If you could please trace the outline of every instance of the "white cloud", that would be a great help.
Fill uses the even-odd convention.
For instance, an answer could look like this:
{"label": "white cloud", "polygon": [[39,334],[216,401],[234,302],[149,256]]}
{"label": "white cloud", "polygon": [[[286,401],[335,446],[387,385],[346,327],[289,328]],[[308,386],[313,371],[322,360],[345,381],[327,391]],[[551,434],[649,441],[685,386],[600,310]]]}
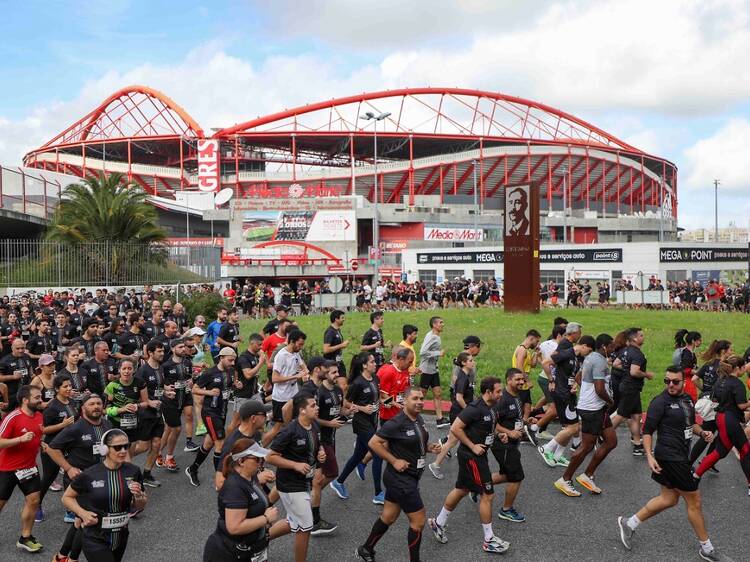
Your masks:
{"label": "white cloud", "polygon": [[750,121],[743,118],[733,118],[709,137],[700,140],[684,151],[682,171],[682,187],[687,190],[701,190],[712,186],[714,178],[721,180],[720,189],[724,191],[747,194],[750,189],[750,173],[748,173],[747,159],[750,152]]}

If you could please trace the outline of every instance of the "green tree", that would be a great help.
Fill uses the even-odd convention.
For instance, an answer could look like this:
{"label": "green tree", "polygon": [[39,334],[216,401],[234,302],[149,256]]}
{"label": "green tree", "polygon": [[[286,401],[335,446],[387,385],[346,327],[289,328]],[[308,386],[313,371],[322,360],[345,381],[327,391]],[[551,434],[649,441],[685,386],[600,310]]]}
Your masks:
{"label": "green tree", "polygon": [[105,242],[149,244],[161,242],[166,238],[166,233],[157,225],[158,218],[155,208],[147,200],[147,194],[139,185],[129,182],[124,182],[122,174],[113,173],[107,176],[102,175],[97,178],[86,178],[82,183],[69,185],[63,192],[61,200],[54,214],[46,233],[47,240],[75,245],[85,242]]}

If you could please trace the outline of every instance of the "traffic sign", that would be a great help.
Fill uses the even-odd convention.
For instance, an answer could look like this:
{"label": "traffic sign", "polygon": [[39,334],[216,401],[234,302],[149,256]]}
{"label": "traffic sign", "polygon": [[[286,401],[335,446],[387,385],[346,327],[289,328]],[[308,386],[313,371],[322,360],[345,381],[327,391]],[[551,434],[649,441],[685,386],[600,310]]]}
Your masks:
{"label": "traffic sign", "polygon": [[350,262],[350,267],[352,271],[357,271],[359,266],[359,264],[357,260],[356,259],[352,259]]}

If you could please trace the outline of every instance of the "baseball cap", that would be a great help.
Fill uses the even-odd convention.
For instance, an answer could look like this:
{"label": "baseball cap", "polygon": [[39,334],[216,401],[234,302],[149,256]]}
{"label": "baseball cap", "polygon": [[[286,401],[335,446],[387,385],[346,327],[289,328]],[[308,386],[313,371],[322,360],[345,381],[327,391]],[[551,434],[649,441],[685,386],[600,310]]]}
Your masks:
{"label": "baseball cap", "polygon": [[188,337],[201,336],[205,335],[207,333],[201,328],[196,326],[196,327],[191,328],[186,334]]}
{"label": "baseball cap", "polygon": [[234,349],[230,347],[225,347],[220,350],[220,351],[218,355],[221,356],[235,356],[237,355]]}
{"label": "baseball cap", "polygon": [[474,335],[470,335],[466,337],[465,337],[463,341],[464,346],[468,347],[469,346],[473,345],[477,346],[481,346],[481,341],[479,337]]}
{"label": "baseball cap", "polygon": [[258,458],[264,458],[268,455],[269,451],[261,446],[255,441],[251,446],[244,450],[231,456],[234,461],[251,456]]}
{"label": "baseball cap", "polygon": [[565,334],[568,335],[576,333],[582,331],[582,325],[578,323],[574,322],[570,322],[566,327],[566,329]]}
{"label": "baseball cap", "polygon": [[281,304],[280,304],[275,307],[275,308],[277,312],[280,311],[290,312],[290,308],[288,306]]}
{"label": "baseball cap", "polygon": [[323,366],[325,362],[324,358],[323,358],[319,356],[315,356],[310,359],[307,363],[307,365],[308,369],[311,373],[315,368]]}
{"label": "baseball cap", "polygon": [[43,366],[56,363],[54,358],[53,358],[51,354],[42,354],[39,359],[38,362],[38,366]]}
{"label": "baseball cap", "polygon": [[263,403],[258,400],[250,400],[241,405],[239,411],[240,419],[248,419],[251,415],[264,414],[272,410],[272,405]]}

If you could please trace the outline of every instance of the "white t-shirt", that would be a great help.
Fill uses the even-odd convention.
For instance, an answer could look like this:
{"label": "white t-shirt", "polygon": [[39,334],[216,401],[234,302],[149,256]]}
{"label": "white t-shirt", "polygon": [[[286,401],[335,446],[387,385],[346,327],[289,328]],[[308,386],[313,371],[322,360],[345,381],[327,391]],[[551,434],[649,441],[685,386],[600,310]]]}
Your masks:
{"label": "white t-shirt", "polygon": [[365,300],[370,302],[372,293],[372,289],[369,284],[365,284],[363,288]]}
{"label": "white t-shirt", "polygon": [[[546,340],[540,344],[539,348],[542,357],[542,361],[547,360],[551,358],[551,354],[555,352],[558,346],[558,342],[553,339],[549,339],[551,340]],[[545,372],[542,370],[539,375],[540,377],[544,378],[548,378]]]}
{"label": "white t-shirt", "polygon": [[[273,362],[273,370],[283,376],[291,376],[296,375],[302,363],[302,359],[299,353],[291,353],[284,347],[277,352]],[[285,402],[293,398],[297,394],[298,390],[297,380],[273,384],[272,399],[281,402]]]}
{"label": "white t-shirt", "polygon": [[593,352],[585,358],[582,368],[582,378],[577,407],[578,410],[589,411],[596,411],[605,407],[608,404],[598,396],[596,392],[594,382],[597,380],[603,380],[608,393],[611,398],[610,379],[610,370],[608,364],[607,359],[597,352]]}
{"label": "white t-shirt", "polygon": [[383,285],[378,285],[375,290],[376,298],[376,300],[381,301],[383,300],[383,297],[385,293],[386,289]]}

